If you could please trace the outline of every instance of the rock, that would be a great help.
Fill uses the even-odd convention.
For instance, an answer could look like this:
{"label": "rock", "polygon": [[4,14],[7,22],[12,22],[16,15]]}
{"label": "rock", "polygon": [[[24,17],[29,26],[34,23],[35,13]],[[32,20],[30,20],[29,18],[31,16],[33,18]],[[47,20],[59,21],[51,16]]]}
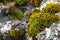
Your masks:
{"label": "rock", "polygon": [[60,16],[60,12],[56,13],[54,14]]}
{"label": "rock", "polygon": [[0,8],[0,14],[1,16],[6,13],[7,9],[3,4]]}
{"label": "rock", "polygon": [[45,40],[45,35],[42,34],[41,36],[41,40]]}
{"label": "rock", "polygon": [[12,23],[12,21],[7,21],[6,24],[8,24]]}
{"label": "rock", "polygon": [[51,29],[47,28],[45,29],[46,33],[46,38],[48,39],[50,37]]}
{"label": "rock", "polygon": [[36,37],[38,40],[41,40],[41,35],[46,33],[45,32],[45,31],[38,33]]}
{"label": "rock", "polygon": [[11,30],[12,26],[13,25],[9,24],[11,22],[6,22],[8,23],[2,26],[4,27],[0,28],[0,29],[2,33],[4,33],[10,30]]}
{"label": "rock", "polygon": [[55,30],[55,35],[58,36],[58,30]]}
{"label": "rock", "polygon": [[26,24],[26,22],[22,22],[22,24]]}
{"label": "rock", "polygon": [[5,32],[9,30],[11,30],[11,25],[4,25],[4,28],[3,28]]}
{"label": "rock", "polygon": [[13,24],[16,25],[18,25],[22,22],[18,20],[17,20],[13,20]]}
{"label": "rock", "polygon": [[0,23],[0,27],[2,24],[3,23]]}
{"label": "rock", "polygon": [[40,8],[40,10],[41,10],[46,7],[47,4],[45,3],[43,3]]}
{"label": "rock", "polygon": [[50,27],[51,30],[56,30],[57,24],[55,23],[53,23]]}
{"label": "rock", "polygon": [[27,40],[32,40],[32,37],[28,37]]}
{"label": "rock", "polygon": [[57,30],[60,31],[60,20],[58,24]]}

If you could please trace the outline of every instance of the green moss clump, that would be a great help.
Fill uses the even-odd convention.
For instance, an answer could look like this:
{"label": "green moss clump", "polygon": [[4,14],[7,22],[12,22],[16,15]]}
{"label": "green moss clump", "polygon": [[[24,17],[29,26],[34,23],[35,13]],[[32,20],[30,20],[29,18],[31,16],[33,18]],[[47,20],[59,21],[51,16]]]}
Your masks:
{"label": "green moss clump", "polygon": [[44,30],[46,28],[47,28],[52,24],[59,21],[59,16],[58,16],[54,14],[48,13],[44,13],[38,12],[40,13],[35,12],[37,13],[31,15],[29,21],[30,25],[26,30],[27,33],[31,36],[36,35],[40,32]]}
{"label": "green moss clump", "polygon": [[12,18],[16,18],[20,20],[25,16],[24,13],[25,12],[19,12],[15,11],[15,8],[14,7],[10,7],[9,9],[9,13]]}
{"label": "green moss clump", "polygon": [[16,4],[21,5],[19,6],[23,6],[27,4],[27,0],[16,0]]}
{"label": "green moss clump", "polygon": [[24,12],[20,12],[20,15],[17,16],[17,19],[21,20],[25,15],[24,16]]}
{"label": "green moss clump", "polygon": [[43,13],[55,13],[60,12],[60,6],[56,4],[52,3],[49,4],[44,8],[42,10]]}
{"label": "green moss clump", "polygon": [[21,36],[22,35],[21,31],[13,29],[9,31],[8,32],[8,36],[13,38],[17,38]]}
{"label": "green moss clump", "polygon": [[4,4],[2,3],[0,3],[0,6]]}
{"label": "green moss clump", "polygon": [[13,18],[16,18],[20,20],[25,16],[24,13],[25,12],[13,12],[9,15]]}

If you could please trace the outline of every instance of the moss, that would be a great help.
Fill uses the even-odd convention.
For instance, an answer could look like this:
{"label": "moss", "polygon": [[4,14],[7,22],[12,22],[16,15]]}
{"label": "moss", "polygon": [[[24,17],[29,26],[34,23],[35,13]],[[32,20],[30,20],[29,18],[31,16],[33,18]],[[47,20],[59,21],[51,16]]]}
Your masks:
{"label": "moss", "polygon": [[8,32],[8,36],[10,37],[17,38],[21,36],[22,35],[21,31],[13,29],[9,31]]}
{"label": "moss", "polygon": [[49,4],[44,8],[42,10],[43,13],[55,13],[60,12],[60,6],[56,4],[52,3]]}
{"label": "moss", "polygon": [[46,28],[50,26],[50,25],[59,21],[59,16],[58,16],[54,14],[48,13],[44,13],[38,12],[37,14],[37,11],[34,15],[34,13],[30,16],[29,20],[30,26],[26,29],[27,31],[26,32],[31,36],[36,35],[40,32],[44,30]]}
{"label": "moss", "polygon": [[0,3],[0,6],[4,4],[2,3]]}
{"label": "moss", "polygon": [[40,6],[40,3],[44,0],[29,0],[30,4],[31,2],[33,6],[38,7]]}
{"label": "moss", "polygon": [[16,18],[20,20],[25,16],[23,11],[19,12],[15,11],[15,8],[14,7],[10,7],[9,9],[9,13],[12,18]]}
{"label": "moss", "polygon": [[16,4],[20,5],[18,6],[22,6],[26,5],[27,1],[28,0],[22,0],[24,1],[20,0],[16,0]]}

